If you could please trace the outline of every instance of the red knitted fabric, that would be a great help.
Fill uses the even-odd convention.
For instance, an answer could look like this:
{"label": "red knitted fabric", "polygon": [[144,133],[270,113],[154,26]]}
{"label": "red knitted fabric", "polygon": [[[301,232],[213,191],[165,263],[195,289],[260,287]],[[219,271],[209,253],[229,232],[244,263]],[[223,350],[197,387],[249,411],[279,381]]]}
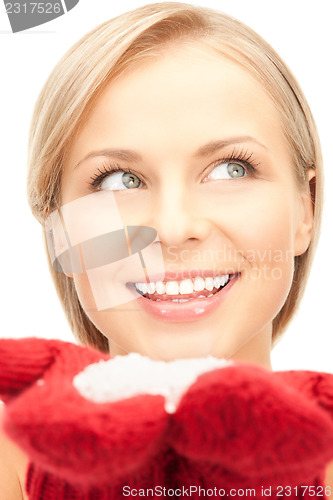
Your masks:
{"label": "red knitted fabric", "polygon": [[72,384],[73,377],[90,364],[110,358],[94,350],[63,342],[38,339],[6,340],[0,341],[0,396],[6,403],[4,426],[7,433],[29,455],[30,463],[27,479],[27,488],[30,500],[107,500],[125,498],[124,491],[150,489],[149,498],[161,498],[161,487],[198,499],[209,489],[224,490],[227,494],[230,489],[255,489],[255,498],[262,498],[262,488],[272,488],[270,498],[279,498],[277,487],[293,488],[288,498],[313,498],[313,490],[305,490],[306,486],[316,487],[320,494],[326,465],[333,459],[333,375],[313,372],[270,372],[252,365],[234,364],[202,374],[183,396],[174,415],[165,412],[163,396],[141,395],[111,403],[94,403],[82,397]]}

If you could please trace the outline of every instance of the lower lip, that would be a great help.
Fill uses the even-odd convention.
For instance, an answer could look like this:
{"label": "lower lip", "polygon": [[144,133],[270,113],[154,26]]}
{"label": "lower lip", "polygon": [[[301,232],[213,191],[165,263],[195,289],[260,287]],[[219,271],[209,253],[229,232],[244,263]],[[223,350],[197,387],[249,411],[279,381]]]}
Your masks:
{"label": "lower lip", "polygon": [[213,313],[221,304],[225,299],[231,289],[238,279],[239,277],[239,273],[230,279],[229,283],[218,292],[207,298],[193,299],[186,302],[180,303],[169,301],[156,301],[145,298],[141,296],[137,298],[139,305],[149,314],[160,320],[172,322],[186,322],[193,321],[199,318],[204,318]]}

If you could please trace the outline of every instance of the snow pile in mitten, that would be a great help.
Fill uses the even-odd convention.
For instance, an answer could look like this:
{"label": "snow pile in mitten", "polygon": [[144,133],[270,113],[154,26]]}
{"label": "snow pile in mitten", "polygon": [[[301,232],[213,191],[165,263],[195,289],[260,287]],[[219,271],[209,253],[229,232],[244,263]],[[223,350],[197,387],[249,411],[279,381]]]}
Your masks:
{"label": "snow pile in mitten", "polygon": [[166,362],[154,360],[136,353],[132,353],[125,356],[117,356],[112,359],[95,363],[88,366],[73,379],[73,385],[83,397],[96,403],[112,402],[142,394],[161,395],[165,397],[165,410],[169,413],[174,413],[181,397],[202,373],[227,366],[233,363],[224,359],[219,359],[209,356],[204,358],[186,359],[180,359]]}

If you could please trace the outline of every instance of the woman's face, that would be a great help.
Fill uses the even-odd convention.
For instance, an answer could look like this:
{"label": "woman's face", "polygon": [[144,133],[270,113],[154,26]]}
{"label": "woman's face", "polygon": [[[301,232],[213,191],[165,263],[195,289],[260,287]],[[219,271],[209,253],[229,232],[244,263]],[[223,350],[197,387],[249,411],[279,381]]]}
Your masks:
{"label": "woman's face", "polygon": [[[62,204],[96,193],[97,197],[113,193],[124,225],[153,227],[157,232],[157,239],[152,246],[162,253],[166,274],[155,281],[177,281],[179,285],[159,283],[154,295],[143,297],[134,289],[136,276],[122,284],[131,291],[133,299],[117,306],[97,310],[95,287],[106,290],[112,287],[112,277],[107,268],[98,274],[93,287],[87,272],[72,275],[83,307],[92,321],[109,340],[111,353],[120,354],[136,351],[154,358],[169,359],[210,355],[249,361],[268,366],[271,343],[272,321],[284,304],[292,282],[294,256],[303,253],[309,244],[312,220],[311,204],[307,195],[299,192],[295,184],[291,156],[283,132],[280,118],[264,88],[240,66],[200,45],[194,47],[186,46],[171,50],[131,71],[105,88],[72,144],[63,174]],[[104,213],[97,214],[82,223],[92,224],[113,215],[104,208]],[[110,173],[114,167],[131,171]]]}

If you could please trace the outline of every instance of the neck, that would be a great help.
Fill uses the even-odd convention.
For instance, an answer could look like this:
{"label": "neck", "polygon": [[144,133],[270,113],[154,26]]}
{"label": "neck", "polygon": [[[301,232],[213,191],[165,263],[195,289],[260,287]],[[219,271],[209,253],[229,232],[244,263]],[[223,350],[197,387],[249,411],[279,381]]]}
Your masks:
{"label": "neck", "polygon": [[272,326],[268,324],[268,327],[264,328],[261,332],[256,335],[248,342],[244,345],[236,352],[231,356],[231,360],[248,363],[252,363],[263,367],[271,371],[272,370],[271,361],[272,337]]}

